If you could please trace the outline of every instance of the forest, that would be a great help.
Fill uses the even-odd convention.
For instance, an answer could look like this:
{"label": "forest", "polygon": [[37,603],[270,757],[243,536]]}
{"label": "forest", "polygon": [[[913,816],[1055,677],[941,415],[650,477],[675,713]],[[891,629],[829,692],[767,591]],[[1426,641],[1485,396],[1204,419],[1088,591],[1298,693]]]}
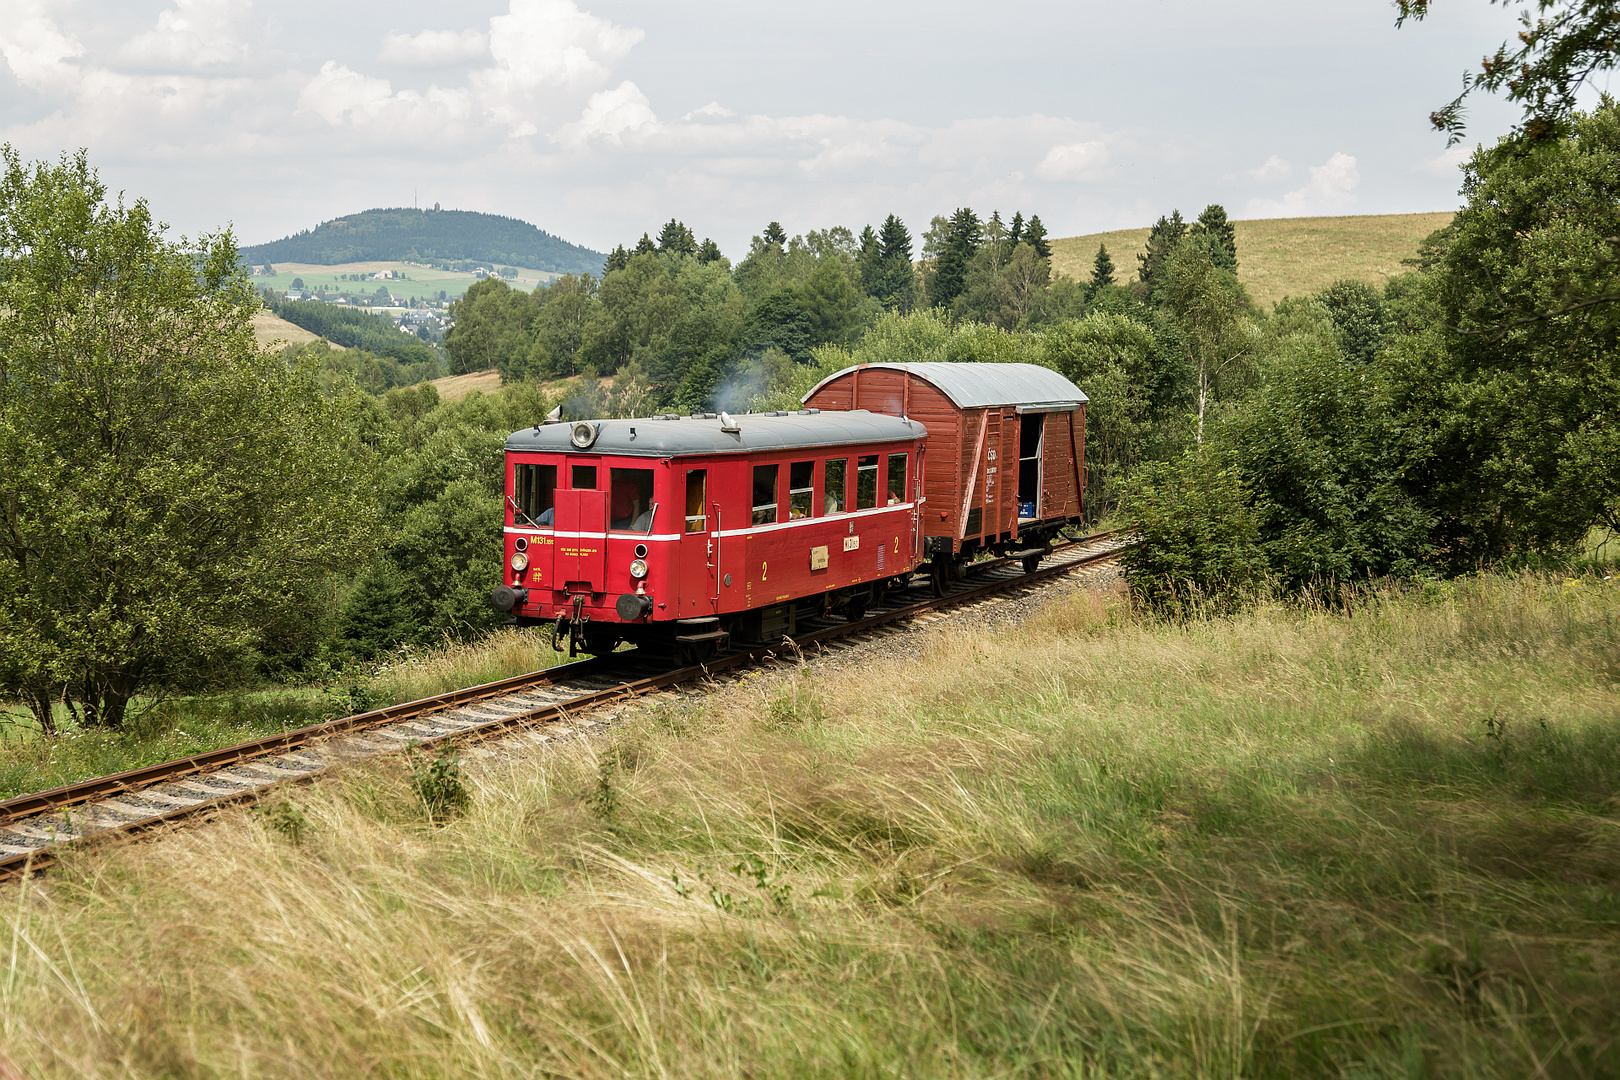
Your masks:
{"label": "forest", "polygon": [[346,349],[361,349],[406,366],[409,371],[388,385],[398,385],[440,375],[440,361],[437,353],[417,336],[401,331],[385,316],[362,309],[342,306],[319,300],[288,300],[271,297],[265,304],[274,315]]}

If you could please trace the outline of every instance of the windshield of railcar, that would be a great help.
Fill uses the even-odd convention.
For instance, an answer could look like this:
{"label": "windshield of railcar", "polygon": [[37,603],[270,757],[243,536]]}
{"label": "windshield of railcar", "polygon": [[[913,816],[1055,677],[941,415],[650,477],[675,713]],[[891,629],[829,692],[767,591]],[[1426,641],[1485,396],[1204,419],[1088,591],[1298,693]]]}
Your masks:
{"label": "windshield of railcar", "polygon": [[515,466],[514,491],[509,507],[512,513],[512,525],[550,528],[553,522],[555,494],[557,483],[557,466],[553,464],[522,463]]}

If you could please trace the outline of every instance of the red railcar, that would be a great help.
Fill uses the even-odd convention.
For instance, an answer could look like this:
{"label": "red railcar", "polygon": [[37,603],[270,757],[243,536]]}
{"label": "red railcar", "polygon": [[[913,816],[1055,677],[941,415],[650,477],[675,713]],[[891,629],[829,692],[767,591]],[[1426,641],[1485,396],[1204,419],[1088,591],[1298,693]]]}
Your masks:
{"label": "red railcar", "polygon": [[858,618],[871,598],[891,582],[908,579],[922,560],[918,517],[926,428],[915,420],[862,410],[829,412],[810,409],[738,416],[710,414],[548,424],[515,432],[506,443],[507,492],[503,579],[492,600],[521,624],[553,622],[574,648],[603,652],[620,642],[673,642],[699,656],[728,636],[769,642],[794,633],[798,618],[839,610]]}
{"label": "red railcar", "polygon": [[987,550],[1021,556],[1031,570],[1063,527],[1080,523],[1083,503],[1086,394],[1059,373],[1037,365],[921,362],[868,364],[847,368],[825,379],[805,396],[804,403],[824,410],[855,409],[876,411],[923,422],[928,431],[923,511],[920,520],[925,555],[933,561],[937,587],[948,577],[958,577],[976,553]]}

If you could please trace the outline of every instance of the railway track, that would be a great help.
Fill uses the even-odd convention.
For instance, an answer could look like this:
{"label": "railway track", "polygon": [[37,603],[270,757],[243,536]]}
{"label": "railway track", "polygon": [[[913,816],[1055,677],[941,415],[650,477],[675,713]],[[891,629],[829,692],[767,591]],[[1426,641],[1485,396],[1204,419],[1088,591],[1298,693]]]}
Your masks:
{"label": "railway track", "polygon": [[792,642],[738,647],[702,664],[676,668],[633,651],[592,658],[404,704],[392,706],[200,754],[0,802],[0,881],[46,868],[65,848],[134,832],[256,798],[277,785],[311,779],[340,764],[449,740],[519,738],[541,743],[598,729],[607,723],[600,707],[812,648],[856,637],[1110,561],[1129,541],[1115,532],[1094,534],[1055,548],[1046,565],[1026,574],[1017,559],[995,559],[976,564],[941,597],[933,597],[924,575],[906,589],[893,590],[860,621],[824,620],[803,624]]}

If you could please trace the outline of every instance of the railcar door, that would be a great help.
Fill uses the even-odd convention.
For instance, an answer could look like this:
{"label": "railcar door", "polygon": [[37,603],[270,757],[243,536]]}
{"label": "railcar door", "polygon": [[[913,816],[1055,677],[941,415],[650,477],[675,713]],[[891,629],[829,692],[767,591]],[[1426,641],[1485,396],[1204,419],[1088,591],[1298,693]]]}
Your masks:
{"label": "railcar door", "polygon": [[571,464],[571,488],[556,490],[556,550],[554,580],[571,591],[604,592],[607,521],[606,492],[597,489],[598,468],[594,465]]}
{"label": "railcar door", "polygon": [[716,505],[711,502],[709,488],[709,470],[705,468],[688,468],[684,475],[684,508],[679,571],[678,618],[688,618],[712,614],[718,610],[719,525]]}

